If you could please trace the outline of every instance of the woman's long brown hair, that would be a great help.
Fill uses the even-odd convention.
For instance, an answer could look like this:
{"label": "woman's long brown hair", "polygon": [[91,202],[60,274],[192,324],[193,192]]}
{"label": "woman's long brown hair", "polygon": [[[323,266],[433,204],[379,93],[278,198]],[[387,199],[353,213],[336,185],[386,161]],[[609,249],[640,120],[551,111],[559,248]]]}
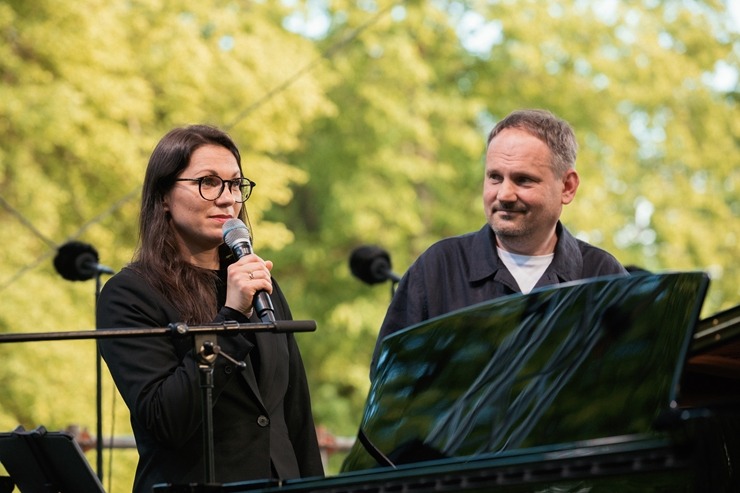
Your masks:
{"label": "woman's long brown hair", "polygon": [[[175,178],[187,167],[195,150],[204,145],[218,145],[227,149],[234,155],[243,177],[240,154],[232,139],[223,131],[209,125],[193,125],[171,130],[159,142],[150,156],[144,181],[139,222],[139,244],[131,267],[175,305],[186,323],[206,323],[212,320],[217,311],[216,284],[217,277],[212,271],[197,267],[182,259],[170,224],[169,214],[164,208],[164,196],[173,187]],[[222,265],[226,262],[229,248],[222,244],[219,253]],[[246,207],[242,206],[238,217],[248,223]]]}

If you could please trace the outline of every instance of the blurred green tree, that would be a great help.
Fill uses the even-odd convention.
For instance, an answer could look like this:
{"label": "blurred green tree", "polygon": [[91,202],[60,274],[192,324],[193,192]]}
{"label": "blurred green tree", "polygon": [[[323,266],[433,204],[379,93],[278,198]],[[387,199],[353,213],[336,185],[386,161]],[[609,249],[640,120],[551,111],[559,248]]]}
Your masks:
{"label": "blurred green tree", "polygon": [[[713,278],[704,316],[738,303],[737,268],[740,211],[737,100],[739,58],[738,26],[730,23],[721,3],[687,4],[676,2],[613,2],[610,8],[575,1],[543,2],[522,0],[506,2],[433,2],[377,3],[332,2],[328,9],[312,10],[313,2],[303,2],[302,27],[327,26],[321,33],[311,32],[320,47],[330,47],[353,31],[364,30],[331,61],[335,73],[327,92],[338,111],[305,127],[303,145],[285,159],[308,171],[308,182],[296,186],[293,207],[269,210],[267,217],[286,224],[296,237],[291,247],[271,254],[279,269],[293,275],[288,287],[296,313],[319,320],[319,334],[306,337],[304,347],[311,365],[315,404],[320,421],[331,423],[337,432],[351,434],[368,388],[368,363],[390,295],[385,287],[369,287],[352,278],[346,263],[352,249],[361,244],[378,244],[390,251],[395,271],[401,274],[420,253],[437,239],[478,229],[485,223],[481,196],[486,135],[496,121],[517,107],[546,107],[573,124],[581,147],[577,166],[582,179],[576,202],[565,209],[564,223],[579,236],[614,253],[622,262],[653,270],[707,270]],[[715,77],[720,66],[730,67],[730,85],[721,87]]]}
{"label": "blurred green tree", "polygon": [[[486,135],[496,120],[519,107],[547,107],[574,125],[581,147],[577,168],[583,181],[575,203],[565,209],[564,222],[578,235],[613,252],[622,262],[655,270],[707,270],[713,277],[704,315],[738,304],[739,126],[737,116],[740,45],[737,28],[721,2],[629,1],[596,5],[580,1],[477,1],[283,2],[149,1],[57,3],[44,0],[9,0],[0,4],[0,223],[6,239],[0,264],[0,332],[82,330],[94,327],[92,283],[70,283],[59,278],[50,263],[57,246],[72,237],[96,245],[103,263],[118,269],[130,260],[136,243],[139,188],[149,152],[161,135],[175,125],[198,122],[213,123],[229,131],[240,145],[247,175],[259,184],[248,205],[259,255],[275,261],[274,273],[287,292],[296,318],[317,320],[318,332],[298,335],[310,377],[317,423],[338,435],[354,436],[369,385],[368,363],[390,294],[388,285],[370,287],[351,277],[347,264],[352,249],[363,244],[378,244],[390,251],[395,271],[402,274],[419,253],[439,238],[478,229],[484,221],[480,195]],[[53,430],[74,423],[94,427],[94,343],[79,342],[0,345],[0,380],[5,396],[0,402],[0,428],[44,425]],[[126,407],[105,381],[106,430],[129,434]],[[127,450],[115,464],[110,492],[129,490],[135,454]]]}

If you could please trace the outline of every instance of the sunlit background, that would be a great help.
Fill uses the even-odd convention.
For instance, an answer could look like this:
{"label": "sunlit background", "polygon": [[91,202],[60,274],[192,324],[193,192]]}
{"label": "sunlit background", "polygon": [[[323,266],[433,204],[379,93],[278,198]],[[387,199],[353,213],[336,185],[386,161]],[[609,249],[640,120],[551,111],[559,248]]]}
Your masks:
{"label": "sunlit background", "polygon": [[[241,148],[246,174],[258,184],[248,204],[258,254],[275,262],[274,274],[287,294],[295,318],[317,320],[317,332],[298,335],[311,386],[314,412],[326,455],[328,474],[336,473],[345,449],[354,439],[369,386],[368,363],[391,294],[389,283],[370,286],[353,277],[347,265],[352,250],[361,245],[379,245],[390,253],[394,272],[403,273],[418,255],[437,239],[479,229],[485,223],[480,197],[485,136],[495,122],[517,107],[546,107],[573,124],[578,137],[581,184],[576,201],[567,207],[562,220],[575,235],[612,252],[621,262],[656,272],[704,270],[712,279],[702,315],[707,316],[740,303],[738,255],[740,235],[739,2],[648,0],[591,2],[581,0],[419,1],[185,1],[173,3],[143,0],[55,2],[39,0],[11,0],[0,3],[0,217],[4,240],[0,244],[0,334],[94,330],[95,281],[67,281],[52,266],[58,247],[73,240],[94,246],[102,263],[117,272],[131,260],[136,245],[139,192],[148,156],[158,139],[173,126],[196,122],[213,123],[228,131]],[[96,456],[96,360],[93,340],[0,344],[0,431],[37,427],[74,432],[109,493],[130,491],[136,459],[126,408],[102,366],[102,428],[106,449],[101,459]]]}

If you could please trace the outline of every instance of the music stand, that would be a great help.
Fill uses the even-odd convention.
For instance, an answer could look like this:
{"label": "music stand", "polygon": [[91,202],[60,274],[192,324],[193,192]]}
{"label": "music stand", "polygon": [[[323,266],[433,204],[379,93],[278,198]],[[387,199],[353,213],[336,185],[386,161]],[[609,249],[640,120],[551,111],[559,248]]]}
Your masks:
{"label": "music stand", "polygon": [[23,493],[47,492],[62,493],[105,493],[103,486],[85,458],[81,449],[70,434],[63,432],[49,432],[41,426],[33,430],[27,431],[20,426],[11,432],[0,433],[0,460],[18,489]]}

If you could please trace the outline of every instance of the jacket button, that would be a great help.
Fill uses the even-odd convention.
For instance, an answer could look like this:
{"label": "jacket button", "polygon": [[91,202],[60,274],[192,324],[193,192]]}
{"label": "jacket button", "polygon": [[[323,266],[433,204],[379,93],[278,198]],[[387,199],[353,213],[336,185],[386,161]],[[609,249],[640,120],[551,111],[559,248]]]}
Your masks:
{"label": "jacket button", "polygon": [[224,368],[224,373],[228,375],[232,373],[233,369],[234,368],[230,365],[226,365]]}
{"label": "jacket button", "polygon": [[257,420],[258,425],[262,427],[265,427],[269,425],[269,418],[263,415],[260,415]]}

